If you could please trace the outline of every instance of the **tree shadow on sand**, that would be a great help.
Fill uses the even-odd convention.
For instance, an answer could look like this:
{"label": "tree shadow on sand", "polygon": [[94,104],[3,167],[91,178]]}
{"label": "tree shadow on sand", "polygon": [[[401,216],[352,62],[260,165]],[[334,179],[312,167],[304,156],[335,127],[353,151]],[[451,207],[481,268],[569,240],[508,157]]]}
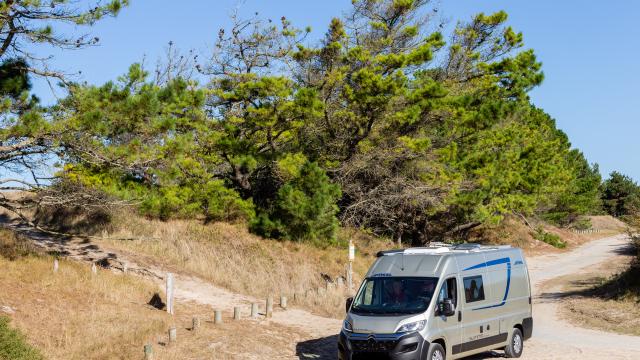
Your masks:
{"label": "tree shadow on sand", "polygon": [[[299,342],[296,346],[296,356],[301,360],[307,360],[311,359],[316,360],[336,360],[338,352],[337,344],[338,340],[338,335],[331,336]],[[471,360],[481,360],[488,359],[505,358],[504,353],[496,351],[497,352],[491,351],[465,358]]]}
{"label": "tree shadow on sand", "polygon": [[338,352],[337,344],[338,340],[338,335],[331,336],[299,342],[296,346],[296,354],[299,359],[330,360],[336,360]]}

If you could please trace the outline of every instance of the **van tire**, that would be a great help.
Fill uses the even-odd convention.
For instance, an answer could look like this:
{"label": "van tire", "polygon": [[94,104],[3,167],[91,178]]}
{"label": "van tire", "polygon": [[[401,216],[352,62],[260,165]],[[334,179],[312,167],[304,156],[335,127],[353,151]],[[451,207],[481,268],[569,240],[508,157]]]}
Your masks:
{"label": "van tire", "polygon": [[519,328],[514,328],[512,334],[509,344],[505,347],[504,351],[507,358],[519,358],[522,354],[523,350],[524,340],[522,333]]}
{"label": "van tire", "polygon": [[429,348],[429,350],[427,354],[426,360],[446,360],[446,353],[444,349],[440,344],[436,343],[432,343]]}

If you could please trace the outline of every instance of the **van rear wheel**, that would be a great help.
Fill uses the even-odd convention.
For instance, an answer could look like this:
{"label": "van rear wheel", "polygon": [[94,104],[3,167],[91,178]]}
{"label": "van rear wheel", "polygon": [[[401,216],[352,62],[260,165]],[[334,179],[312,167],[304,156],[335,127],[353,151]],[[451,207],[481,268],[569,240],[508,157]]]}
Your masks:
{"label": "van rear wheel", "polygon": [[428,354],[426,359],[429,360],[445,360],[446,358],[446,354],[444,349],[440,344],[436,343],[432,343],[429,348]]}
{"label": "van rear wheel", "polygon": [[518,328],[514,328],[509,344],[505,348],[505,354],[507,358],[519,358],[522,354],[523,349],[524,341],[522,333]]}

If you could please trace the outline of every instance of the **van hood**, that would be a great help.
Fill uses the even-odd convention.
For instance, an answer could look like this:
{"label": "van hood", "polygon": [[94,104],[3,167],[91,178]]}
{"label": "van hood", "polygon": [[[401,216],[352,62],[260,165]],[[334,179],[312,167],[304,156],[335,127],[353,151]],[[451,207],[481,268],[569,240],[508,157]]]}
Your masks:
{"label": "van hood", "polygon": [[425,318],[424,314],[416,314],[392,316],[372,315],[367,315],[367,316],[349,313],[347,320],[351,323],[354,333],[377,334],[393,334],[402,325],[416,321],[424,320]]}

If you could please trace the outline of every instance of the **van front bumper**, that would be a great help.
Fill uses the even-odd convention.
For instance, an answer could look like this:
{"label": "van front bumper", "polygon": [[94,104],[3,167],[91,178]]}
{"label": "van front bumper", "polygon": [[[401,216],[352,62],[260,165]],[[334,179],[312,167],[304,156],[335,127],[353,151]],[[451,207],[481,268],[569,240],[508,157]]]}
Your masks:
{"label": "van front bumper", "polygon": [[422,336],[417,332],[401,334],[366,334],[348,333],[341,331],[338,344],[338,356],[339,360],[371,360],[378,359],[401,360],[421,360],[426,358],[429,346]]}

